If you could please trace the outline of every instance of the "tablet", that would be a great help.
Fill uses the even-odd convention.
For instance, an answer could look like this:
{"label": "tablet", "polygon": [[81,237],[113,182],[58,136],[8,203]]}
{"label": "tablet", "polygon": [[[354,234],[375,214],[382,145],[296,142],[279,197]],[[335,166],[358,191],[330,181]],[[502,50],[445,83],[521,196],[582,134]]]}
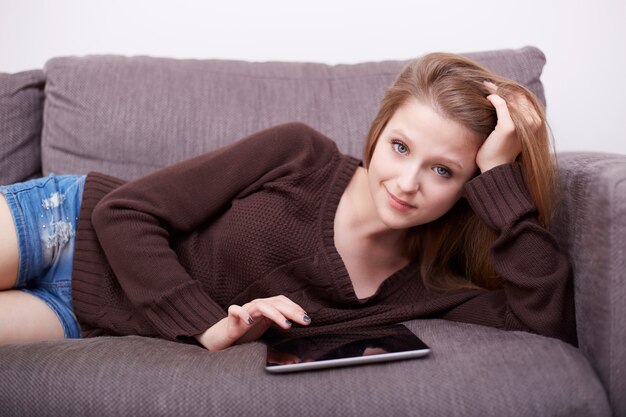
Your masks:
{"label": "tablet", "polygon": [[431,350],[426,344],[403,325],[398,324],[382,328],[370,328],[335,334],[288,338],[268,341],[266,364],[265,369],[272,373],[284,373],[383,362],[425,357]]}

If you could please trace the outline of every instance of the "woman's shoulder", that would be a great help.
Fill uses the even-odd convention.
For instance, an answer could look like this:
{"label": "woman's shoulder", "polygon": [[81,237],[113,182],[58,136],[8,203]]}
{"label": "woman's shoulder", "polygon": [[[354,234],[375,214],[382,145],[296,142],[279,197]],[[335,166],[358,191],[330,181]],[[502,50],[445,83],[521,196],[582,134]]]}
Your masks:
{"label": "woman's shoulder", "polygon": [[297,167],[306,171],[318,168],[343,156],[335,141],[325,135],[314,128],[302,122],[290,122],[271,127],[256,133],[232,145],[239,149],[235,153],[239,155],[245,154],[257,161],[264,161],[275,168],[281,167]]}
{"label": "woman's shoulder", "polygon": [[274,144],[278,146],[300,151],[307,149],[318,151],[327,150],[337,152],[338,148],[335,141],[330,138],[311,126],[302,122],[295,121],[274,126],[264,130],[253,136],[263,138],[270,144]]}

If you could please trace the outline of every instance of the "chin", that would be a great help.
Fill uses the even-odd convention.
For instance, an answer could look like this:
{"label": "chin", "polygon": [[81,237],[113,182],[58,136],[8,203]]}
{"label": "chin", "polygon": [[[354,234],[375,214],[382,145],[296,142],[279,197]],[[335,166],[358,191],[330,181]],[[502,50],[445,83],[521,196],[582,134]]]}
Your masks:
{"label": "chin", "polygon": [[405,230],[419,225],[424,223],[417,220],[412,221],[405,219],[400,219],[395,216],[387,216],[385,217],[381,217],[382,222],[388,229],[395,230]]}

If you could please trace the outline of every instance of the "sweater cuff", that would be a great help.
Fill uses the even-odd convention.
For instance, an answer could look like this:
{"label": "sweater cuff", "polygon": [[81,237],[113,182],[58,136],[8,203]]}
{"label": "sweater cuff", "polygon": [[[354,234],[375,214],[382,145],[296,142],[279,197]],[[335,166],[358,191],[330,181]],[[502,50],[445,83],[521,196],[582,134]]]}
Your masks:
{"label": "sweater cuff", "polygon": [[201,283],[192,281],[164,294],[154,303],[146,307],[143,311],[146,317],[164,338],[174,340],[184,337],[192,337],[200,334],[227,315],[223,308],[207,295]]}
{"label": "sweater cuff", "polygon": [[529,213],[536,212],[534,203],[530,196],[522,174],[521,165],[516,162],[508,164],[503,164],[483,173],[465,184],[464,194],[476,214],[491,228],[498,231]]}

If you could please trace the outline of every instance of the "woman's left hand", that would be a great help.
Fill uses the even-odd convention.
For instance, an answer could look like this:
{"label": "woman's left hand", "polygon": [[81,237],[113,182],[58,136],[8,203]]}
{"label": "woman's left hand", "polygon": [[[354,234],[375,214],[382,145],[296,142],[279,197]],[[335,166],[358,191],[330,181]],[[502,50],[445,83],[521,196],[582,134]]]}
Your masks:
{"label": "woman's left hand", "polygon": [[478,151],[476,158],[476,162],[481,172],[485,172],[499,165],[514,162],[521,151],[521,142],[517,134],[515,126],[509,112],[509,107],[515,107],[517,111],[520,111],[532,130],[539,130],[542,120],[526,97],[520,94],[516,98],[515,102],[506,102],[502,97],[497,94],[497,86],[490,82],[485,82],[485,85],[491,93],[487,98],[493,105],[496,111],[497,117],[497,123],[494,130],[488,137]]}

